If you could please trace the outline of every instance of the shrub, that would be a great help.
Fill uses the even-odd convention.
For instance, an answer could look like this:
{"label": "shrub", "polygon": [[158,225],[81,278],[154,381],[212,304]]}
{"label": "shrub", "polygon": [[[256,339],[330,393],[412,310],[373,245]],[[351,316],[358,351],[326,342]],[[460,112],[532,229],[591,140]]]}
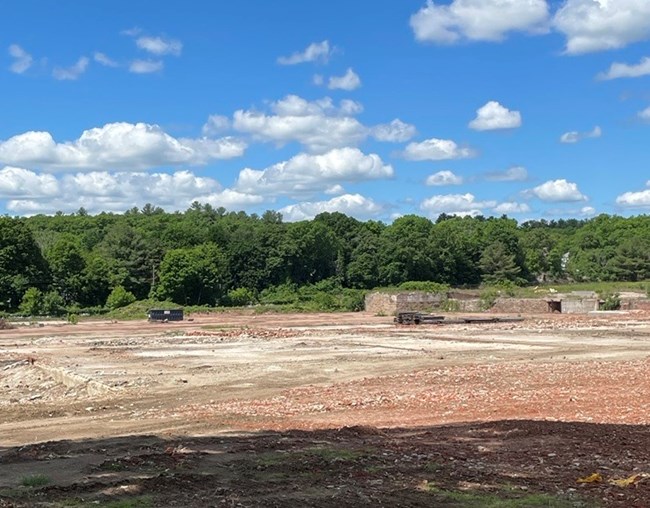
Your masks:
{"label": "shrub", "polygon": [[482,310],[489,310],[495,305],[496,301],[500,294],[499,291],[493,288],[490,288],[483,291],[480,296],[480,305]]}
{"label": "shrub", "polygon": [[245,306],[249,305],[255,302],[255,295],[253,291],[247,288],[238,288],[232,290],[228,292],[226,301],[227,305],[232,306],[238,307]]}
{"label": "shrub", "polygon": [[78,324],[79,320],[79,316],[77,314],[71,313],[69,315],[68,313],[67,319],[68,323],[75,325]]}
{"label": "shrub", "polygon": [[610,294],[605,294],[601,295],[602,302],[600,305],[600,310],[611,311],[620,309],[621,305],[620,295],[617,293],[612,293]]}
{"label": "shrub", "polygon": [[109,309],[114,310],[123,307],[127,306],[136,301],[136,297],[131,292],[127,291],[124,287],[120,286],[116,286],[107,298],[106,305]]}
{"label": "shrub", "polygon": [[45,314],[49,316],[62,316],[65,312],[65,303],[62,297],[58,293],[54,291],[50,291],[44,295],[42,309]]}
{"label": "shrub", "polygon": [[43,311],[43,294],[38,288],[32,287],[24,293],[20,306],[20,310],[24,315],[33,316],[42,315]]}

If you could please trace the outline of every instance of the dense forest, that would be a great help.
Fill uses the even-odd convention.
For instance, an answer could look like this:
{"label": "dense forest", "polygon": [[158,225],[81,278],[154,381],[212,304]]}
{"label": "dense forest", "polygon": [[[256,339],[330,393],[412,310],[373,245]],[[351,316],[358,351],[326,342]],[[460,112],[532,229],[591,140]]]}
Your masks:
{"label": "dense forest", "polygon": [[82,208],[75,214],[22,218],[0,217],[0,312],[54,315],[69,311],[100,311],[148,298],[185,305],[244,305],[259,302],[282,303],[298,290],[351,291],[396,286],[409,281],[430,281],[457,287],[475,287],[481,285],[519,285],[555,281],[632,281],[650,279],[650,216],[624,217],[602,215],[589,220],[530,221],[521,224],[504,216],[499,218],[441,216],[435,221],[413,215],[401,217],[389,225],[374,221],[362,222],[340,213],[322,213],[310,221],[284,223],[280,214],[269,210],[259,217],[195,203],[185,212],[168,213],[150,204],[119,214],[102,213],[91,217]]}

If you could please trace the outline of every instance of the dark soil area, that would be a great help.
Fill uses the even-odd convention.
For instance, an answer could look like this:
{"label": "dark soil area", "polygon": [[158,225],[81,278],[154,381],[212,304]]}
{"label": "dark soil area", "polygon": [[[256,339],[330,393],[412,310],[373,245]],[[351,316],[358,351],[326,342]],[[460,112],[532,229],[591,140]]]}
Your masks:
{"label": "dark soil area", "polygon": [[[0,482],[15,486],[0,488],[0,506],[4,508],[92,506],[134,507],[195,507],[218,506],[269,507],[437,506],[442,507],[604,507],[647,508],[650,504],[650,479],[645,475],[650,467],[650,428],[642,426],[514,420],[411,428],[347,427],[327,430],[274,432],[185,438],[175,437],[138,436],[80,441],[60,441],[0,449]],[[600,482],[580,484],[577,480],[597,472],[603,478]],[[627,488],[611,484],[611,480],[636,476]]]}

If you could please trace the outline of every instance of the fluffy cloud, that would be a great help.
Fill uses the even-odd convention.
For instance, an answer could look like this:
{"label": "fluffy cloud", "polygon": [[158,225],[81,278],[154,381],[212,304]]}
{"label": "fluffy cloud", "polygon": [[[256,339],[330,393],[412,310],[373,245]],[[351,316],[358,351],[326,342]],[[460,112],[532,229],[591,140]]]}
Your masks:
{"label": "fluffy cloud", "polygon": [[143,36],[136,39],[136,45],[141,49],[158,56],[169,55],[179,56],[182,51],[183,45],[179,40],[173,39],[169,39],[158,37]]}
{"label": "fluffy cloud", "polygon": [[463,40],[480,41],[501,41],[510,32],[516,31],[525,32],[538,32],[545,29],[548,17],[548,6],[545,0],[454,0],[448,5],[437,5],[431,0],[427,0],[427,4],[411,17],[410,24],[418,41],[446,44],[456,43]]}
{"label": "fluffy cloud", "polygon": [[235,130],[251,134],[255,139],[274,142],[281,146],[295,140],[312,152],[324,152],[332,148],[357,145],[368,136],[369,129],[365,127],[353,116],[361,111],[361,106],[353,101],[341,101],[337,108],[329,97],[315,101],[309,101],[294,95],[290,95],[270,105],[272,115],[254,110],[237,110],[233,116],[233,126]]}
{"label": "fluffy cloud", "polygon": [[597,76],[598,79],[603,80],[609,80],[621,78],[634,78],[644,76],[650,74],[650,57],[644,57],[637,65],[630,65],[623,63],[613,63],[607,72],[602,73]]}
{"label": "fluffy cloud", "polygon": [[403,157],[409,160],[419,161],[428,160],[446,160],[468,158],[475,156],[475,152],[471,149],[461,147],[451,140],[447,140],[432,138],[423,141],[410,143],[403,152]]}
{"label": "fluffy cloud", "polygon": [[529,178],[528,172],[525,167],[519,166],[514,166],[503,171],[499,171],[491,172],[485,174],[485,179],[489,181],[500,182],[525,181]]}
{"label": "fluffy cloud", "polygon": [[577,54],[625,47],[629,44],[650,38],[650,3],[646,0],[567,0],[561,8],[556,12],[553,22],[555,28],[566,35],[567,39],[565,52],[569,54]]}
{"label": "fluffy cloud", "polygon": [[477,201],[474,195],[470,193],[458,194],[436,195],[423,201],[420,205],[420,209],[424,212],[433,217],[437,216],[443,213],[462,216],[472,216],[483,215],[483,208],[493,208],[498,205],[496,201]]}
{"label": "fluffy cloud", "polygon": [[303,196],[313,194],[340,184],[340,182],[357,182],[378,179],[389,178],[393,176],[393,168],[389,165],[385,164],[378,155],[374,154],[367,155],[355,148],[342,148],[333,150],[321,155],[299,154],[287,161],[281,162],[263,170],[256,170],[248,168],[242,170],[239,175],[234,189],[249,194],[269,196],[285,195],[296,196]]}
{"label": "fluffy cloud", "polygon": [[109,67],[117,67],[120,65],[115,61],[113,60],[105,54],[100,52],[95,52],[93,56],[94,61],[104,66]]}
{"label": "fluffy cloud", "polygon": [[493,208],[493,212],[500,214],[504,214],[509,215],[523,213],[529,213],[531,210],[529,205],[525,203],[509,202],[505,202],[499,204]]}
{"label": "fluffy cloud", "polygon": [[7,205],[8,210],[21,214],[52,213],[58,210],[71,213],[81,207],[91,212],[110,211],[119,212],[150,202],[169,210],[186,209],[194,200],[232,209],[251,204],[259,203],[264,199],[259,196],[253,196],[222,188],[215,179],[199,177],[188,171],[180,171],[170,174],[166,173],[94,172],[88,173],[66,174],[59,177],[44,173],[37,173],[19,168],[7,167],[0,171],[0,197],[10,198]]}
{"label": "fluffy cloud", "polygon": [[638,114],[639,118],[645,121],[649,121],[650,123],[650,107],[649,107],[644,110],[640,111]]}
{"label": "fluffy cloud", "polygon": [[389,124],[382,124],[374,127],[372,133],[373,137],[379,141],[386,142],[405,142],[412,138],[417,132],[415,126],[403,122],[399,119],[395,119]]}
{"label": "fluffy cloud", "polygon": [[317,62],[326,63],[329,59],[332,53],[332,49],[330,46],[329,41],[325,40],[325,41],[310,44],[304,51],[294,53],[287,57],[279,57],[277,60],[280,65],[294,65],[309,62]]}
{"label": "fluffy cloud", "polygon": [[329,78],[328,87],[330,89],[339,89],[349,91],[355,90],[361,86],[361,80],[359,76],[354,72],[352,68],[348,68],[345,74],[341,76],[333,76]]}
{"label": "fluffy cloud", "polygon": [[459,176],[448,170],[444,170],[431,175],[426,179],[426,186],[438,186],[459,185],[463,183],[463,178]]}
{"label": "fluffy cloud", "polygon": [[649,187],[648,189],[636,192],[627,192],[617,197],[616,202],[619,206],[626,208],[650,208],[650,180],[645,184]]}
{"label": "fluffy cloud", "polygon": [[469,123],[469,128],[481,131],[503,129],[510,129],[520,127],[522,123],[520,111],[510,111],[498,102],[494,101],[490,101],[477,110],[477,117]]}
{"label": "fluffy cloud", "polygon": [[20,46],[16,44],[10,44],[8,51],[9,55],[14,59],[13,63],[9,67],[10,71],[17,74],[21,74],[30,68],[33,62],[33,57]]}
{"label": "fluffy cloud", "polygon": [[162,70],[164,66],[163,62],[158,60],[144,60],[136,59],[130,63],[129,68],[129,72],[137,74],[144,74],[158,72]]}
{"label": "fluffy cloud", "polygon": [[600,127],[596,126],[593,130],[586,132],[571,131],[563,134],[560,139],[561,143],[569,144],[573,144],[578,142],[584,139],[593,138],[598,138],[602,136],[602,131]]}
{"label": "fluffy cloud", "polygon": [[279,210],[283,214],[283,218],[288,221],[293,221],[308,220],[323,212],[340,212],[361,220],[376,217],[385,210],[379,205],[371,199],[358,194],[346,194],[327,201],[313,202],[304,202],[287,206]]}
{"label": "fluffy cloud", "polygon": [[569,202],[586,201],[587,197],[580,192],[576,183],[569,182],[565,179],[557,179],[548,181],[536,187],[524,192],[528,195],[536,197],[542,201],[551,202]]}
{"label": "fluffy cloud", "polygon": [[224,132],[230,129],[230,121],[228,117],[220,115],[210,115],[207,121],[202,128],[202,132],[204,136],[213,136],[220,133]]}
{"label": "fluffy cloud", "polygon": [[165,133],[159,126],[147,124],[112,123],[85,131],[77,140],[60,143],[55,142],[50,133],[30,131],[0,142],[0,163],[22,165],[32,168],[63,169],[108,169],[121,168],[129,170],[142,170],[153,167],[180,164],[198,165],[207,163],[213,160],[233,158],[242,155],[246,147],[245,143],[234,138],[210,139],[177,139]]}
{"label": "fluffy cloud", "polygon": [[73,66],[65,68],[58,67],[54,68],[52,75],[55,79],[60,80],[75,80],[79,78],[85,72],[87,68],[90,60],[86,57],[81,57]]}
{"label": "fluffy cloud", "polygon": [[7,197],[18,196],[24,198],[30,198],[51,196],[55,196],[59,194],[59,183],[53,175],[45,174],[38,174],[22,168],[8,166],[0,170],[0,197]]}

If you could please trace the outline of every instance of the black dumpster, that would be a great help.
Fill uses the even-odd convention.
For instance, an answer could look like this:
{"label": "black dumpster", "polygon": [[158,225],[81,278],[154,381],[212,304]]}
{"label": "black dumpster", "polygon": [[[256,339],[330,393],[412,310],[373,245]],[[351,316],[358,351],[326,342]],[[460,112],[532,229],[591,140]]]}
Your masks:
{"label": "black dumpster", "polygon": [[182,321],[184,318],[183,313],[183,309],[173,309],[167,310],[157,309],[153,309],[148,311],[148,317],[149,321]]}

